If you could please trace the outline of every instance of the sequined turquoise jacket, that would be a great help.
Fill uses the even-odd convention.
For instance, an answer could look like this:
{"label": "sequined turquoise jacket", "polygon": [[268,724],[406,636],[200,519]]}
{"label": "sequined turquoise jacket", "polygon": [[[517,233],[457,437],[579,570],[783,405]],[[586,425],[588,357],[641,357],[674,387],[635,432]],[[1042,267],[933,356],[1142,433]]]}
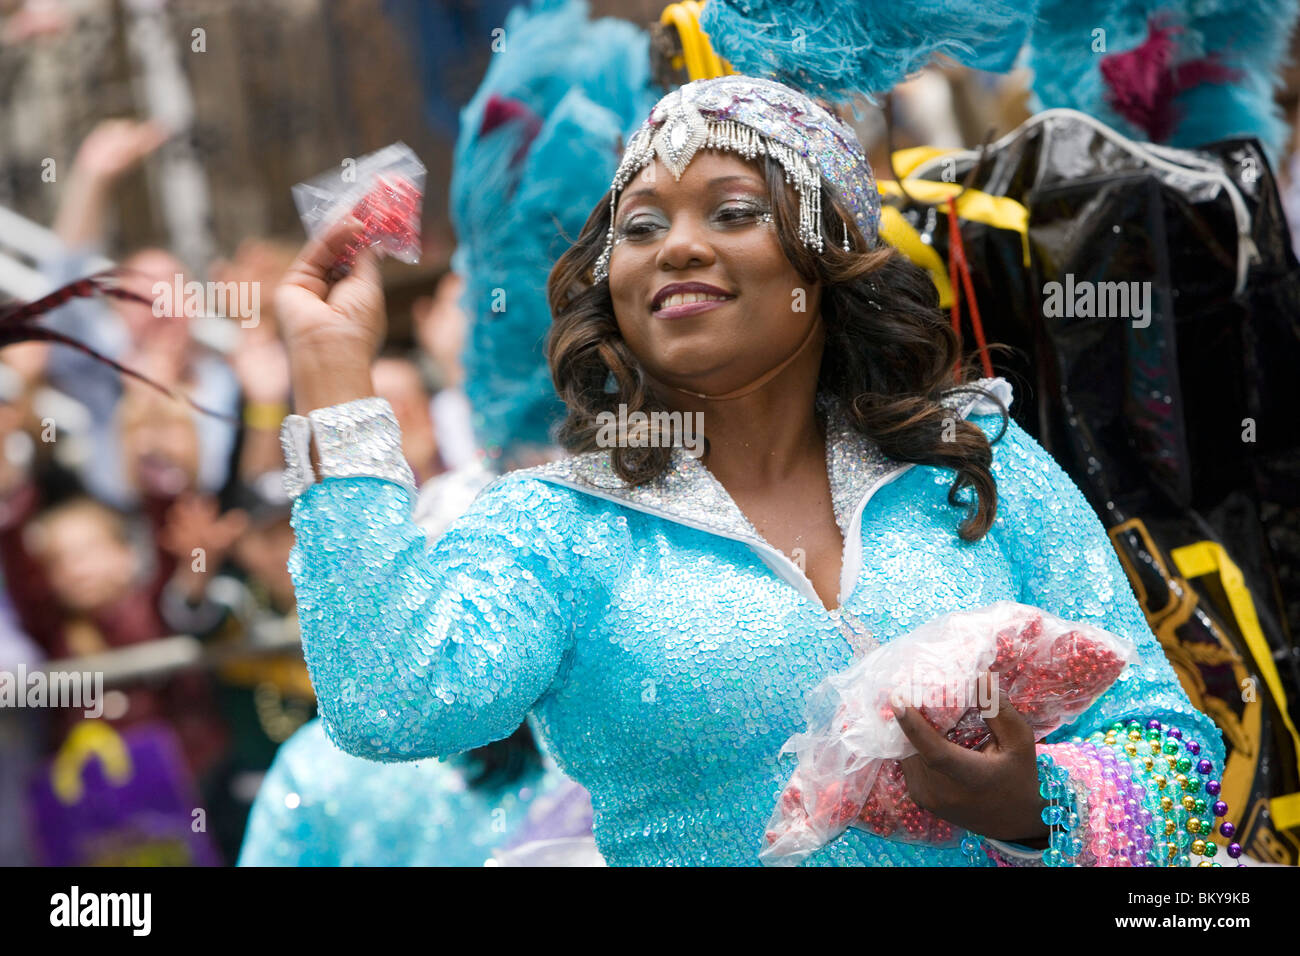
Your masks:
{"label": "sequined turquoise jacket", "polygon": [[[756,865],[765,825],[793,765],[778,753],[788,736],[805,729],[804,697],[818,682],[853,659],[839,619],[849,612],[884,643],[940,614],[1009,599],[1099,626],[1136,642],[1141,658],[1077,721],[1047,739],[1061,742],[1128,718],[1157,719],[1199,742],[1204,756],[1221,768],[1224,746],[1213,721],[1192,707],[1143,616],[1101,523],[1076,487],[1048,454],[1013,421],[993,448],[999,507],[991,532],[972,543],[956,535],[963,512],[947,502],[951,470],[892,462],[849,426],[836,402],[821,397],[834,511],[845,540],[839,609],[827,611],[799,566],[765,542],[705,466],[679,448],[664,478],[630,489],[609,468],[607,452],[591,453],[504,475],[489,485],[431,549],[411,517],[412,494],[393,481],[362,477],[323,479],[296,499],[293,521],[298,541],[291,558],[305,653],[328,733],[347,752],[385,762],[451,754],[507,736],[532,712],[559,766],[592,793],[596,843],[609,864]],[[914,846],[851,829],[806,861],[814,865],[993,865],[990,856],[967,857],[960,849]],[[952,392],[945,403],[995,438],[1004,420],[988,400]],[[984,380],[1009,401],[1006,382]]]}

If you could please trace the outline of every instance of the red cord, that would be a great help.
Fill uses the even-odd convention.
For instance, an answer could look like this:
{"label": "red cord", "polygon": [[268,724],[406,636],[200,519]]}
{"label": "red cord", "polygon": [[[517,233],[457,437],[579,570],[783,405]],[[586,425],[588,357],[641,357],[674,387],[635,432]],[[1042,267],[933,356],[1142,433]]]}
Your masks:
{"label": "red cord", "polygon": [[[961,317],[960,298],[957,271],[957,257],[953,252],[959,239],[959,228],[953,198],[948,199],[949,245],[949,275],[952,298],[951,309],[951,323],[960,347],[961,339]],[[953,370],[953,381],[960,384],[961,372],[961,361],[960,354]]]}
{"label": "red cord", "polygon": [[[963,288],[970,305],[971,322],[985,377],[993,377],[994,373],[980,316],[978,303],[973,290],[973,284],[962,241],[954,196],[947,199],[949,226],[949,270],[953,296],[952,315],[953,328],[961,341],[960,312],[960,293]],[[960,375],[960,361],[954,372],[954,379]],[[960,290],[956,279],[959,272],[962,281]]]}

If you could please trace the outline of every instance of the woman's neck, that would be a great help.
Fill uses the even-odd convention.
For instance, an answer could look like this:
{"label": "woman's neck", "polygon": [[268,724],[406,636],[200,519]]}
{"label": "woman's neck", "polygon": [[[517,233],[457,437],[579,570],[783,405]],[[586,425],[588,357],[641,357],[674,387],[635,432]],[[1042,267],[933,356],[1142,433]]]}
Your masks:
{"label": "woman's neck", "polygon": [[822,354],[821,335],[809,336],[776,372],[750,391],[747,386],[713,398],[653,381],[656,393],[671,411],[702,412],[703,431],[708,444],[701,460],[726,488],[756,488],[785,479],[807,468],[810,460],[824,461],[824,434],[814,405]]}

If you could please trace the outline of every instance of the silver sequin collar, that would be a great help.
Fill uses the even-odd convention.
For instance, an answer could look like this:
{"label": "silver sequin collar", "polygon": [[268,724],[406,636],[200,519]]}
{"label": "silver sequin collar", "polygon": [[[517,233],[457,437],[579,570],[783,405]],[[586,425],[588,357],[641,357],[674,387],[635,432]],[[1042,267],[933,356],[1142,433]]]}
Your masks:
{"label": "silver sequin collar", "polygon": [[[583,453],[511,474],[533,477],[587,492],[706,531],[770,548],[730,495],[704,464],[680,447],[674,447],[669,469],[661,476],[640,486],[630,486],[612,469],[608,449]],[[889,474],[910,467],[884,455],[874,443],[852,427],[840,400],[827,392],[817,396],[817,409],[826,425],[827,468],[836,520],[841,532],[847,537],[865,497]],[[982,396],[966,391],[950,391],[940,401],[964,418],[973,413],[997,412],[997,406]],[[997,395],[1009,408],[1011,400],[1011,386],[1001,378],[982,378],[973,384]]]}

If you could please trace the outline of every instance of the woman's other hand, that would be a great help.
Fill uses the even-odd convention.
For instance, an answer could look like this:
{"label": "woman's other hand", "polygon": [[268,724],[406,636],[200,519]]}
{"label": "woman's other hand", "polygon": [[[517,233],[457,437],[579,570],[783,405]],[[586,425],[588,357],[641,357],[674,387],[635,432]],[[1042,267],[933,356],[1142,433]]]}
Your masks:
{"label": "woman's other hand", "polygon": [[923,809],[977,835],[1034,846],[1044,846],[1049,832],[1040,815],[1047,802],[1040,796],[1034,732],[1028,723],[1011,705],[1004,692],[999,694],[998,714],[984,718],[993,737],[979,750],[970,750],[949,740],[929,723],[916,708],[893,706],[902,731],[919,752],[900,761],[910,798]]}

